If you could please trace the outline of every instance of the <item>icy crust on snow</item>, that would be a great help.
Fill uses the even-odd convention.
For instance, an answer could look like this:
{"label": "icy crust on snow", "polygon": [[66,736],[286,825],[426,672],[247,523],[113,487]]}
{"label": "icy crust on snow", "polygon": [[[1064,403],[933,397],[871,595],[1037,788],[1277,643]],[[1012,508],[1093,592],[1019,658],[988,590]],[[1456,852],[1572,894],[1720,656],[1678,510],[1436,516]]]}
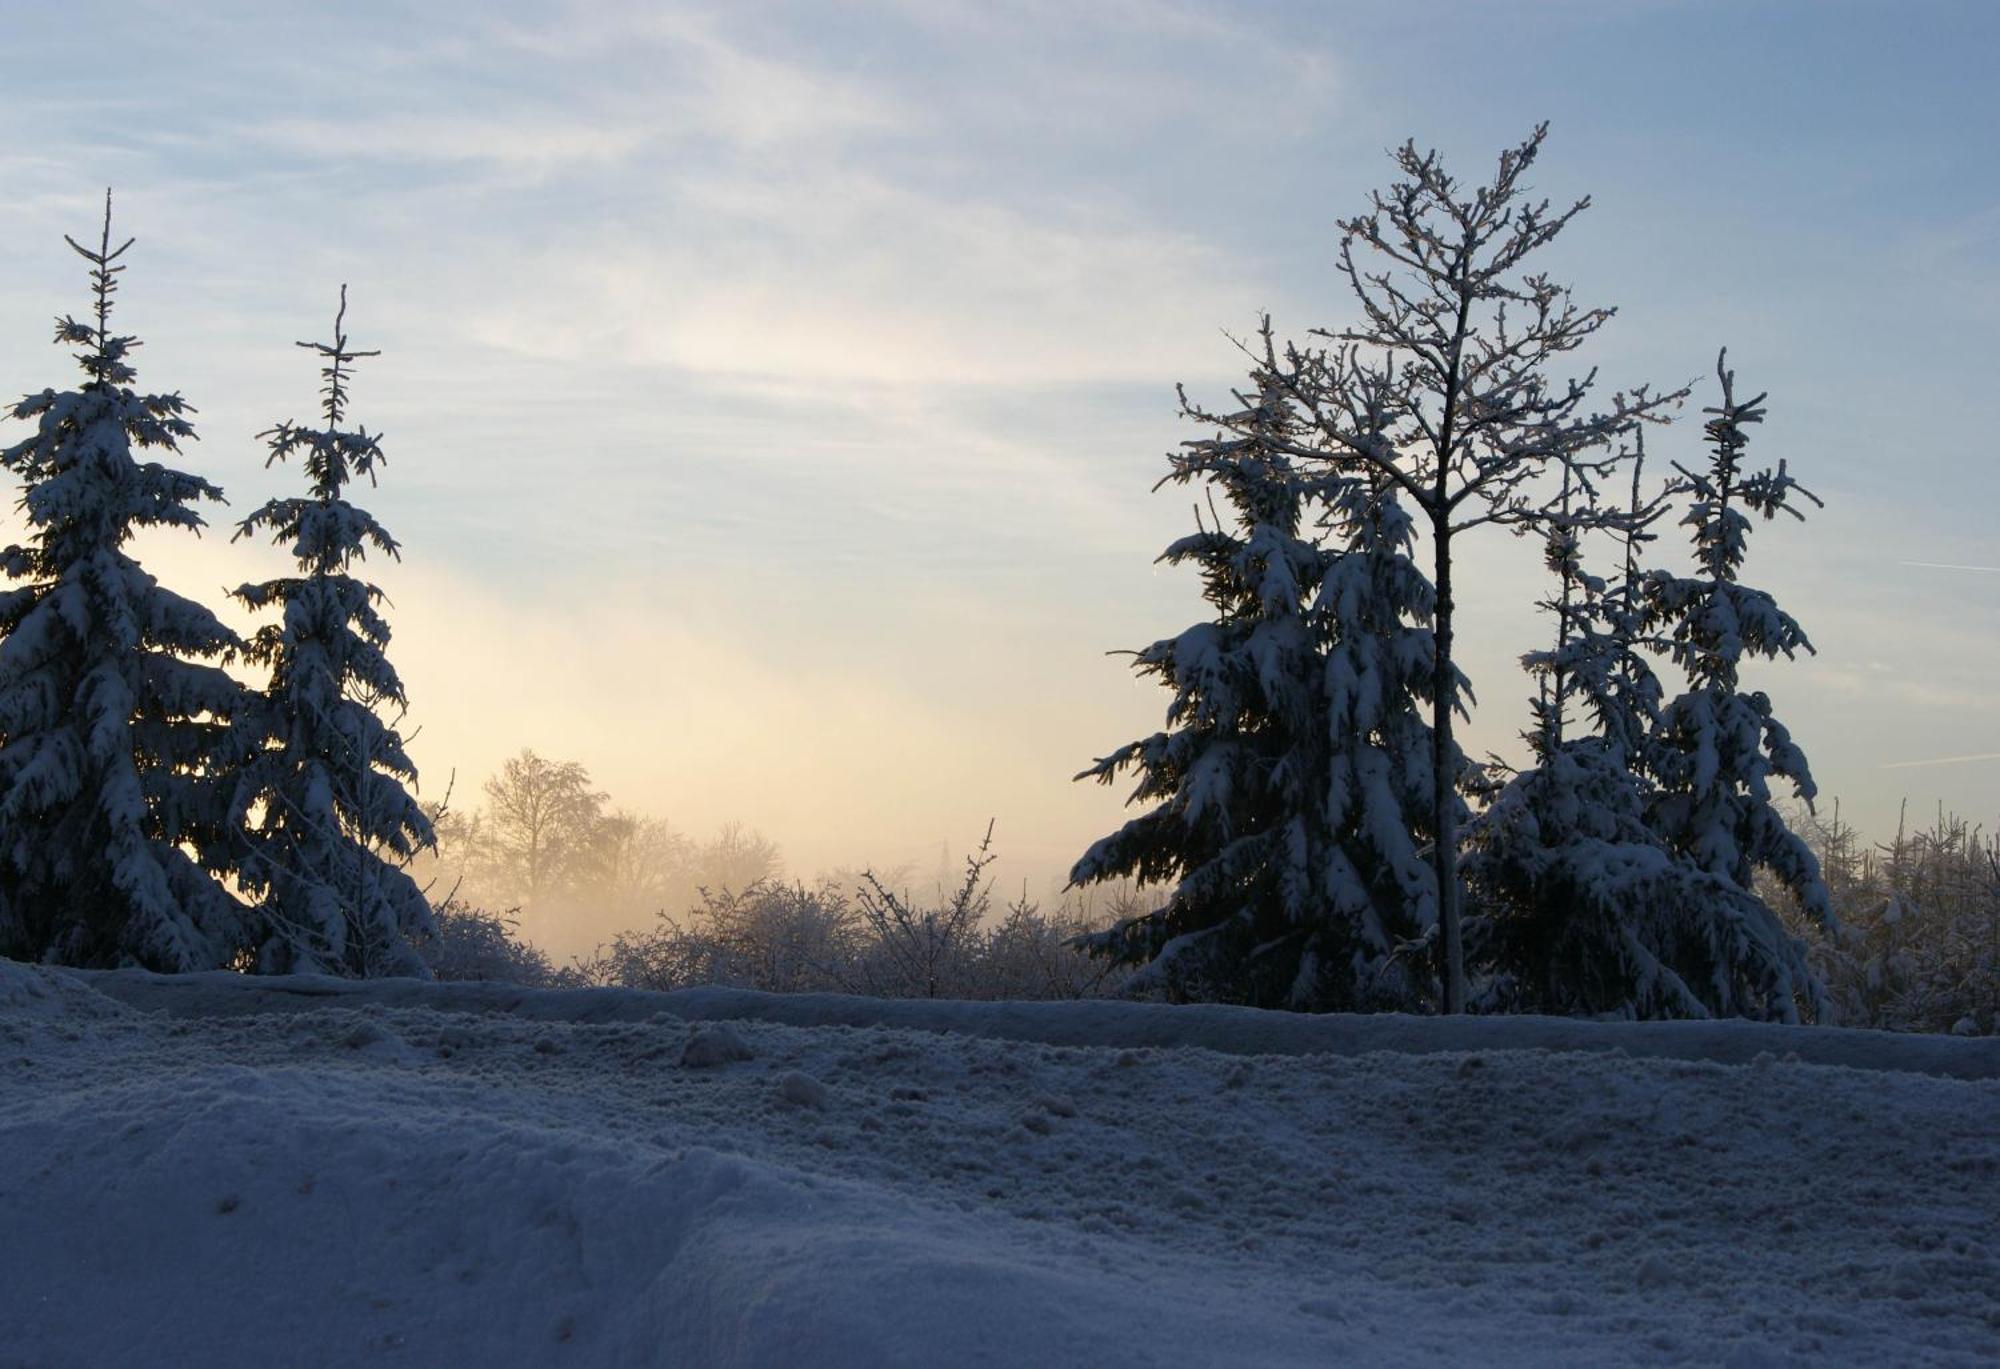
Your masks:
{"label": "icy crust on snow", "polygon": [[[1832,1068],[1785,1056],[1807,1033],[1757,1027],[1767,1046],[1744,1064],[1526,1048],[1293,1055],[1007,1039],[969,1029],[969,1010],[948,1030],[768,1021],[746,1012],[695,1014],[691,997],[390,986],[247,997],[216,985],[0,965],[0,1363],[42,1366],[410,1363],[483,1365],[1400,1364],[1986,1365],[2000,1330],[2000,1083],[1912,1071]],[[1114,1024],[1126,1014],[1098,1003],[988,1018]],[[173,997],[174,1014],[117,1006],[84,985]]]}
{"label": "icy crust on snow", "polygon": [[662,993],[629,989],[540,990],[499,983],[430,984],[404,980],[353,981],[312,976],[248,977],[224,972],[171,976],[131,971],[78,972],[102,992],[134,1007],[197,1015],[288,1011],[333,1001],[578,1022],[641,1021],[665,1012],[687,1019],[750,1019],[800,1026],[882,1027],[1078,1047],[1193,1048],[1242,1055],[1364,1054],[1376,1051],[1423,1053],[1486,1050],[1621,1052],[1630,1056],[1746,1063],[1767,1052],[1795,1055],[1801,1062],[1866,1069],[1907,1071],[1974,1079],[2000,1079],[2000,1039],[1951,1037],[1854,1029],[1789,1027],[1743,1021],[1598,1022],[1531,1016],[1437,1018],[1388,1013],[1307,1015],[1219,1005],[1168,1005],[1124,1002],[986,1002],[882,999],[830,994],[777,995],[732,988],[692,988]]}

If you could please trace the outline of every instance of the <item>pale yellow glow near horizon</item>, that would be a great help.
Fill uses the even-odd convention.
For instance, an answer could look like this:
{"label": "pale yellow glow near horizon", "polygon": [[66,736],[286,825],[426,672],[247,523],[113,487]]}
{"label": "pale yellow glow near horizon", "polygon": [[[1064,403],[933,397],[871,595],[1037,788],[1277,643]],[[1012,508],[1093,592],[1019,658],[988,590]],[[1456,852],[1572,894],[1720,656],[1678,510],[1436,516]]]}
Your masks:
{"label": "pale yellow glow near horizon", "polygon": [[[986,690],[950,699],[904,687],[890,661],[876,674],[815,661],[812,643],[800,643],[796,663],[781,666],[687,624],[669,603],[646,595],[596,596],[558,607],[508,597],[506,586],[480,583],[412,560],[367,571],[391,596],[392,656],[412,700],[405,726],[426,801],[438,800],[455,779],[453,806],[466,812],[483,804],[482,782],[522,747],[584,764],[615,805],[650,814],[695,838],[708,838],[725,822],[742,822],[780,843],[787,875],[805,879],[836,869],[915,867],[926,880],[946,847],[956,861],[995,819],[1003,891],[1048,894],[1087,842],[1120,820],[1122,794],[1068,782],[1095,755],[1157,723],[1164,693],[1138,688],[1098,654],[1059,686],[1069,707],[1022,694],[1015,716],[985,717]],[[135,546],[149,570],[175,591],[203,600],[240,631],[257,621],[223,599],[223,588],[281,570],[284,559],[272,548],[233,544],[221,527],[200,538],[151,534]],[[561,959],[585,952],[623,927],[571,919],[547,924],[529,911],[522,915],[523,932]],[[992,668],[1035,674],[1031,662],[994,660]]]}

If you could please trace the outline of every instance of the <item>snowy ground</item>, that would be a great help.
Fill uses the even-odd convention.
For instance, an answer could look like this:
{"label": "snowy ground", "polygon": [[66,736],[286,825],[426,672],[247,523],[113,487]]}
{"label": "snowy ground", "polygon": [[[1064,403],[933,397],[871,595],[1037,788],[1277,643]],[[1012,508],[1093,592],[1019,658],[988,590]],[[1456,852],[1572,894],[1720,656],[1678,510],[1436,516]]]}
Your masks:
{"label": "snowy ground", "polygon": [[[0,1366],[438,1365],[1428,1364],[1989,1365],[2000,1363],[2000,1043],[1762,1027],[1330,1019],[1117,1005],[894,1005],[702,991],[677,995],[66,974],[0,962]],[[692,1066],[697,1056],[733,1032],[751,1058]]]}

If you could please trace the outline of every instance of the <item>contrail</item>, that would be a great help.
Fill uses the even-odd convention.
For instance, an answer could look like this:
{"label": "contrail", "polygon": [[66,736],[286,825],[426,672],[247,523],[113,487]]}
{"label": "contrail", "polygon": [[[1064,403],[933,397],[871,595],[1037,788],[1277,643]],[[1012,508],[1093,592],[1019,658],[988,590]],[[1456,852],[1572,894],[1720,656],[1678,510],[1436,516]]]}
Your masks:
{"label": "contrail", "polygon": [[1902,561],[1896,564],[1906,567],[1951,570],[2000,574],[2000,566]]}
{"label": "contrail", "polygon": [[2000,760],[2000,752],[1990,752],[1923,760],[1885,763],[1882,768],[1894,769],[1909,768]]}

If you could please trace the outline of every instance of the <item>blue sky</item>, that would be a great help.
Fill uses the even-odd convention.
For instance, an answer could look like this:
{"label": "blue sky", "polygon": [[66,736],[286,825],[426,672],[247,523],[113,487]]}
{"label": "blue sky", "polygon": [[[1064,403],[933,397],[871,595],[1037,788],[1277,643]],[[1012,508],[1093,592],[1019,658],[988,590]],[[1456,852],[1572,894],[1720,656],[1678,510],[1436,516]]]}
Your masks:
{"label": "blue sky", "polygon": [[[17,392],[65,380],[44,320],[83,305],[81,273],[59,236],[90,230],[107,182],[135,247],[121,318],[144,338],[142,381],[183,391],[202,413],[194,464],[245,510],[280,487],[252,434],[310,406],[314,375],[290,341],[320,335],[345,280],[356,338],[386,351],[360,377],[356,414],[387,432],[391,464],[373,506],[409,551],[388,573],[428,790],[453,768],[474,781],[521,744],[584,760],[617,795],[698,833],[738,817],[780,839],[798,871],[961,849],[995,815],[1008,870],[1039,885],[1119,817],[1118,796],[1066,782],[1096,754],[1157,725],[1164,700],[1102,654],[1185,627],[1199,611],[1191,581],[1150,563],[1189,518],[1182,493],[1147,494],[1178,439],[1172,385],[1219,397],[1239,371],[1228,339],[1268,308],[1284,333],[1342,322],[1332,224],[1388,178],[1387,148],[1413,136],[1474,177],[1540,118],[1555,126],[1537,187],[1596,201],[1548,261],[1588,301],[1621,306],[1594,357],[1611,383],[1704,379],[1725,342],[1745,383],[1773,393],[1755,454],[1784,459],[1829,505],[1810,525],[1760,534],[1751,567],[1812,632],[1821,657],[1764,680],[1844,810],[1880,832],[1903,796],[1989,819],[2000,809],[2000,760],[1904,764],[1999,751],[2000,572],[1908,565],[2000,566],[1991,376],[2000,306],[2000,104],[1991,75],[2000,9],[1983,3],[1823,3],[1049,4],[299,6],[181,3],[23,6],[10,15],[0,203],[0,364]],[[1483,701],[1474,744],[1503,748],[1522,721],[1513,656],[1535,641],[1533,551],[1500,536],[1472,548],[1466,660]],[[148,550],[166,579],[195,594],[254,575],[261,554],[215,537]],[[1688,422],[1654,444],[1685,458],[1699,435]]]}

